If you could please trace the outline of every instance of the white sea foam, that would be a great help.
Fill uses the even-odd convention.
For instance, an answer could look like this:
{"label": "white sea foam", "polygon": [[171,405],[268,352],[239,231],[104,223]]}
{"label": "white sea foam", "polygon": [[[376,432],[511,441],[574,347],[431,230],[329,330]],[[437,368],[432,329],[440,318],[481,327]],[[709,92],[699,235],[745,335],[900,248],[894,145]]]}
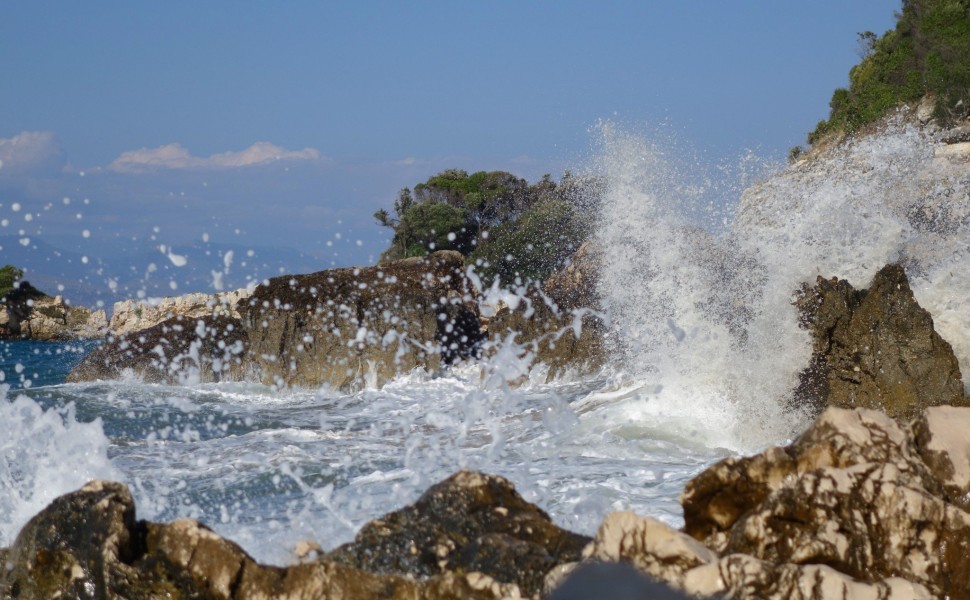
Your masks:
{"label": "white sea foam", "polygon": [[37,402],[21,394],[12,400],[6,399],[7,389],[2,389],[0,400],[0,420],[5,432],[0,442],[0,547],[10,545],[22,526],[33,516],[58,496],[76,489],[93,479],[123,480],[125,475],[112,465],[108,458],[109,441],[104,434],[99,419],[89,423],[78,423],[73,403],[63,408],[44,410]]}

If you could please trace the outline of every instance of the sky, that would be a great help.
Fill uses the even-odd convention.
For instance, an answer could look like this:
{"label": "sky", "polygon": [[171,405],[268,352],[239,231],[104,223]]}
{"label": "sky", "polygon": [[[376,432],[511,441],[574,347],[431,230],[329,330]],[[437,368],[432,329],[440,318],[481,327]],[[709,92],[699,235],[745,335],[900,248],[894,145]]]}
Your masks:
{"label": "sky", "polygon": [[333,2],[287,1],[56,2],[40,0],[0,4],[0,262],[29,261],[28,274],[89,300],[99,293],[108,301],[132,294],[147,281],[181,281],[178,291],[232,284],[248,278],[373,262],[387,244],[388,232],[374,224],[373,211],[392,204],[397,191],[447,168],[509,171],[533,181],[545,173],[582,170],[596,150],[596,125],[606,119],[639,132],[661,126],[710,162],[732,161],[749,151],[779,161],[828,113],[828,100],[859,58],[858,32],[890,30],[899,0],[735,1],[653,1]]}

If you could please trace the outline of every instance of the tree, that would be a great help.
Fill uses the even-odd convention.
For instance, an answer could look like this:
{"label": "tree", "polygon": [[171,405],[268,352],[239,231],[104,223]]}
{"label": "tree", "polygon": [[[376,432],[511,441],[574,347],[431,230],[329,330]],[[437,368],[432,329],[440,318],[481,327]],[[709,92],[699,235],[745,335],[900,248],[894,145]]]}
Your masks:
{"label": "tree", "polygon": [[4,300],[11,292],[15,290],[23,275],[23,271],[10,264],[0,267],[0,301]]}

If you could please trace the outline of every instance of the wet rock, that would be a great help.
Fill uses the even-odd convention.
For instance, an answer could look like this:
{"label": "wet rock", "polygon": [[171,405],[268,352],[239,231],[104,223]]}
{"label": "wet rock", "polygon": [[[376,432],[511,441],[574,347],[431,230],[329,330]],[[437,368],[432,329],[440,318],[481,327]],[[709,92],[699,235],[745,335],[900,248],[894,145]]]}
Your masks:
{"label": "wet rock", "polygon": [[444,363],[476,355],[481,338],[476,305],[465,275],[462,255],[452,251],[438,251],[424,258],[407,259],[374,267],[335,269],[312,274],[277,277],[256,288],[250,298],[239,306],[249,336],[252,360],[266,382],[286,385],[329,386],[340,389],[352,389],[366,384],[379,386],[396,375],[420,367],[434,372]]}
{"label": "wet rock", "polygon": [[534,362],[550,366],[548,375],[550,379],[569,370],[585,373],[594,372],[603,366],[606,356],[605,334],[606,328],[601,313],[597,291],[597,280],[601,256],[591,242],[586,242],[579,249],[568,266],[552,276],[538,288],[530,288],[515,306],[502,308],[488,323],[488,332],[491,340],[497,342],[511,336],[520,344],[524,344],[534,355]]}
{"label": "wet rock", "polygon": [[[722,556],[716,568],[708,564],[684,574],[685,589],[729,591],[737,597],[827,597],[831,596],[787,595],[792,589],[805,589],[799,581],[815,581],[818,589],[853,590],[857,580],[882,591],[872,597],[907,597],[889,594],[891,590],[926,590],[910,597],[956,597],[970,588],[970,514],[948,500],[962,488],[967,448],[942,421],[951,418],[955,424],[970,418],[970,408],[932,408],[912,427],[902,427],[882,413],[864,409],[827,409],[810,429],[788,448],[768,450],[754,457],[721,461],[687,485],[681,499],[685,516],[685,531]],[[807,566],[833,568],[839,575],[817,570],[808,575]],[[857,597],[842,590],[835,597]],[[747,555],[731,563],[731,555]],[[749,591],[739,594],[737,585]],[[891,578],[905,579],[905,585]]]}
{"label": "wet rock", "polygon": [[548,600],[584,600],[595,598],[608,597],[612,600],[688,600],[687,596],[645,576],[635,568],[625,563],[592,563],[583,566],[570,575],[562,584],[549,594]]}
{"label": "wet rock", "polygon": [[96,481],[75,492],[58,498],[25,526],[10,549],[0,549],[4,564],[0,571],[0,597],[24,600],[123,598],[127,600],[158,599],[266,600],[281,598],[415,600],[419,598],[492,600],[522,597],[517,587],[478,573],[445,573],[421,580],[399,575],[365,572],[346,564],[324,560],[284,568],[260,565],[238,546],[193,520],[179,520],[166,525],[135,520],[135,507],[128,489],[119,483]]}
{"label": "wet rock", "polygon": [[191,318],[178,316],[167,320],[149,329],[109,338],[105,343],[88,354],[67,376],[67,382],[118,379],[130,374],[152,383],[177,383],[185,381],[207,382],[243,379],[249,370],[246,359],[249,341],[241,321],[230,317],[214,316]]}
{"label": "wet rock", "polygon": [[811,406],[819,411],[826,406],[871,408],[881,410],[900,420],[912,419],[926,407],[940,405],[969,405],[963,391],[959,365],[951,347],[933,328],[933,319],[915,300],[902,267],[891,263],[878,272],[867,290],[855,290],[847,281],[818,279],[815,288],[804,287],[796,301],[804,325],[813,334],[814,350],[810,367],[800,375],[800,383],[795,393],[796,403]]}
{"label": "wet rock", "polygon": [[524,500],[505,478],[468,471],[462,471],[426,491],[414,504],[365,525],[352,543],[340,547],[326,556],[328,560],[351,565],[367,571],[427,578],[449,572],[461,574],[480,572],[502,583],[513,584],[527,597],[541,591],[545,574],[558,565],[576,561],[589,538],[558,528],[544,511]]}
{"label": "wet rock", "polygon": [[244,288],[238,290],[216,294],[192,293],[174,297],[157,298],[146,300],[127,300],[114,303],[112,311],[112,315],[109,325],[110,332],[117,336],[144,330],[177,316],[188,317],[222,316],[236,318],[240,317],[235,305],[249,297],[251,291]]}

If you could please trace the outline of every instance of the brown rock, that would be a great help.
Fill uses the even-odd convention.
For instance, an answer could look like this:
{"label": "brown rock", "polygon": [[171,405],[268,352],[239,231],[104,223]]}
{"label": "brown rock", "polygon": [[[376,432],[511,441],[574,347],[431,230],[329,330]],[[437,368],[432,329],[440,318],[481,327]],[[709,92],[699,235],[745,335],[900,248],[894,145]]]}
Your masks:
{"label": "brown rock", "polygon": [[578,560],[588,537],[568,532],[556,526],[545,512],[521,498],[509,481],[501,477],[468,471],[462,471],[432,487],[414,504],[364,525],[353,543],[342,546],[326,556],[327,560],[348,564],[366,571],[426,578],[451,571],[457,573],[480,572],[500,582],[514,584],[527,596],[540,592],[545,574],[557,565]]}
{"label": "brown rock", "polygon": [[193,520],[179,520],[167,525],[136,521],[134,504],[125,485],[98,481],[59,498],[26,525],[10,549],[0,549],[5,568],[0,569],[0,597],[24,600],[123,598],[127,600],[167,599],[172,600],[268,600],[281,598],[385,600],[452,599],[492,600],[522,597],[517,587],[476,572],[462,573],[446,572],[420,581],[406,576],[366,572],[349,565],[325,560],[283,568],[259,565],[238,546]]}
{"label": "brown rock", "polygon": [[534,362],[550,366],[549,379],[570,369],[581,372],[594,372],[602,366],[606,358],[606,346],[604,340],[606,329],[601,314],[597,292],[597,278],[601,257],[592,242],[586,242],[579,249],[568,266],[548,279],[539,289],[530,288],[520,303],[513,309],[506,307],[499,311],[488,324],[489,338],[497,342],[513,334],[518,344],[524,344],[534,355]]}
{"label": "brown rock", "polygon": [[453,251],[438,251],[424,258],[407,259],[374,267],[335,269],[315,274],[277,277],[255,289],[249,300],[239,305],[249,337],[252,360],[266,382],[288,385],[319,386],[325,384],[337,389],[352,389],[367,383],[378,386],[397,375],[419,367],[434,371],[444,363],[476,354],[481,335],[478,316],[465,275],[462,255]]}
{"label": "brown rock", "polygon": [[883,410],[892,417],[904,421],[916,417],[925,407],[948,404],[966,406],[969,402],[964,395],[959,366],[950,345],[934,331],[932,317],[916,303],[903,269],[898,265],[888,265],[877,273],[868,290],[855,290],[844,280],[826,280],[819,278],[813,290],[805,286],[796,302],[805,325],[812,333],[814,349],[811,365],[801,376],[795,395],[797,403],[812,406],[819,411],[826,406]]}
{"label": "brown rock", "polygon": [[122,377],[127,370],[148,382],[177,383],[188,377],[196,377],[202,382],[242,379],[247,371],[245,359],[248,348],[248,339],[240,320],[227,317],[212,316],[197,318],[189,318],[178,316],[148,329],[111,338],[87,355],[66,377],[68,382],[116,379]]}

